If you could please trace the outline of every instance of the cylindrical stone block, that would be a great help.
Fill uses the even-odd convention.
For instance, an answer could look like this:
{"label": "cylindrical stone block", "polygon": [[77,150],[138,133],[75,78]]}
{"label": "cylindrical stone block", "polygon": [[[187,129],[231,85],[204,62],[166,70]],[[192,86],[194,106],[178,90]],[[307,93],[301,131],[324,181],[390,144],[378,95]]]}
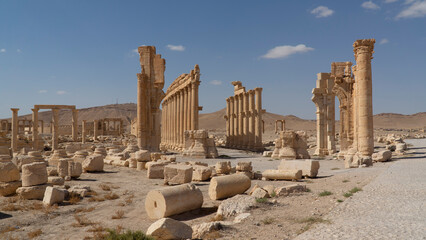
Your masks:
{"label": "cylindrical stone block", "polygon": [[265,179],[284,180],[297,180],[302,178],[302,170],[266,170],[262,173],[262,177],[267,178]]}
{"label": "cylindrical stone block", "polygon": [[222,199],[234,196],[238,194],[242,194],[251,187],[251,182],[250,178],[245,175],[241,174],[234,174],[232,175],[214,177],[211,179],[208,192],[211,199],[214,200]]}
{"label": "cylindrical stone block", "polygon": [[199,188],[192,184],[186,184],[182,185],[158,189],[159,190],[153,190],[148,193],[145,202],[145,208],[148,215],[151,219],[158,219],[185,212],[192,210],[201,208],[203,201],[203,197],[202,193]]}

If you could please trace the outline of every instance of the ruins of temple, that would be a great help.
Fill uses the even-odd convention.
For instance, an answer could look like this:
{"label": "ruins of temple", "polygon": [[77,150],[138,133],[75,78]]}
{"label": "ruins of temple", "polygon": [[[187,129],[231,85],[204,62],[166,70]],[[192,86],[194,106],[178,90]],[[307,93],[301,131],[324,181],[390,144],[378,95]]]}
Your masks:
{"label": "ruins of temple", "polygon": [[162,103],[162,112],[161,143],[160,148],[163,150],[171,149],[172,150],[182,151],[185,147],[185,131],[190,130],[198,130],[199,125],[198,122],[199,111],[203,109],[198,105],[198,90],[200,83],[200,70],[198,65],[195,65],[194,69],[188,74],[183,74],[176,78],[167,90],[166,95]]}
{"label": "ruins of temple", "polygon": [[159,108],[162,100],[166,96],[162,89],[164,86],[164,81],[165,61],[160,54],[156,54],[156,48],[153,46],[140,46],[138,50],[140,57],[141,73],[137,74],[138,81],[137,88],[137,132],[138,146],[140,149],[152,151],[158,151],[161,139],[160,138],[160,124],[161,112]]}
{"label": "ruins of temple", "polygon": [[353,45],[354,49],[356,65],[353,67],[351,62],[332,62],[330,73],[318,73],[316,87],[312,90],[313,95],[312,100],[315,104],[317,108],[317,148],[315,154],[321,156],[332,154],[336,152],[335,127],[335,97],[337,96],[339,100],[340,118],[340,148],[339,157],[347,159],[347,166],[357,166],[363,164],[370,165],[371,156],[374,151],[373,118],[372,101],[372,84],[371,61],[374,50],[375,39],[365,39],[356,41]]}
{"label": "ruins of temple", "polygon": [[255,151],[259,151],[263,150],[262,137],[264,122],[263,124],[262,115],[265,111],[262,107],[262,99],[261,101],[262,88],[255,88],[254,90],[250,90],[246,92],[245,88],[240,81],[235,81],[231,83],[234,85],[234,95],[226,99],[226,147],[231,148],[252,150]]}

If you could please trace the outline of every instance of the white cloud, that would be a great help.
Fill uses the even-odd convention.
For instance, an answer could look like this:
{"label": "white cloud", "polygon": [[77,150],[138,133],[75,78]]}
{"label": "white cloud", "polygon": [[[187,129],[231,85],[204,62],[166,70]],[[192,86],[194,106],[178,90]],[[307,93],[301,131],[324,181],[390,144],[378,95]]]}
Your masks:
{"label": "white cloud", "polygon": [[214,85],[218,86],[216,85],[221,85],[222,83],[222,81],[218,80],[213,80],[209,82],[210,84]]}
{"label": "white cloud", "polygon": [[4,49],[0,49],[0,53],[2,53],[6,52],[6,49],[2,48]]}
{"label": "white cloud", "polygon": [[66,91],[62,90],[60,90],[55,93],[58,95],[62,95],[66,94]]}
{"label": "white cloud", "polygon": [[185,49],[185,47],[181,45],[169,45],[171,44],[167,45],[167,49],[168,48],[173,51],[184,51]]}
{"label": "white cloud", "polygon": [[331,16],[334,12],[334,11],[325,6],[318,6],[317,8],[313,9],[310,13],[315,15],[318,18],[326,17]]}
{"label": "white cloud", "polygon": [[43,93],[47,93],[47,90],[39,90],[38,93],[43,94]]}
{"label": "white cloud", "polygon": [[371,1],[368,1],[363,3],[362,4],[361,6],[366,9],[375,10],[377,10],[381,8],[376,4]]}
{"label": "white cloud", "polygon": [[308,47],[304,44],[300,44],[296,46],[285,45],[281,46],[278,46],[269,50],[266,54],[261,57],[263,58],[272,59],[285,58],[291,55],[299,53],[302,53],[314,50],[314,48]]}
{"label": "white cloud", "polygon": [[393,3],[399,0],[384,0],[385,3]]}
{"label": "white cloud", "polygon": [[378,43],[381,45],[384,44],[389,43],[389,40],[386,38],[385,38],[381,39],[382,40]]}
{"label": "white cloud", "polygon": [[422,0],[424,1],[415,1],[412,5],[405,9],[400,12],[396,17],[397,19],[402,18],[417,18],[426,16],[426,0]]}

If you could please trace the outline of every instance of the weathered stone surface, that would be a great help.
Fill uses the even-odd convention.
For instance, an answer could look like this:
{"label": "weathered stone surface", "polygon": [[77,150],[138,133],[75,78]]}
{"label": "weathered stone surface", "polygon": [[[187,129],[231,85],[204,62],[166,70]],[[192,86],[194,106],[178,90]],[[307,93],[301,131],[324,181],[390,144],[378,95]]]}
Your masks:
{"label": "weathered stone surface", "polygon": [[27,164],[22,166],[22,186],[25,187],[33,186],[47,183],[48,177],[47,172],[46,163],[36,162],[35,163]]}
{"label": "weathered stone surface", "polygon": [[261,188],[268,192],[268,193],[271,197],[275,192],[275,187],[272,185],[268,185],[264,186]]}
{"label": "weathered stone surface", "polygon": [[209,179],[210,179],[211,175],[212,175],[212,171],[210,167],[202,166],[194,166],[192,177],[192,181],[205,181]]}
{"label": "weathered stone surface", "polygon": [[218,174],[229,174],[231,171],[231,167],[232,169],[230,161],[226,161],[224,162],[217,162],[215,166],[216,172]]}
{"label": "weathered stone surface", "polygon": [[48,176],[58,176],[58,167],[48,166],[47,169]]}
{"label": "weathered stone surface", "polygon": [[176,156],[174,155],[162,155],[161,158],[161,160],[172,162],[176,162]]}
{"label": "weathered stone surface", "polygon": [[290,185],[276,188],[275,191],[276,195],[279,196],[286,196],[290,194],[290,193],[299,192],[306,192],[306,185],[294,184],[292,185]]}
{"label": "weathered stone surface", "polygon": [[378,162],[383,162],[391,160],[392,156],[392,152],[388,150],[384,151],[381,151],[377,153],[374,153],[372,156],[373,161]]}
{"label": "weathered stone surface", "polygon": [[91,190],[92,189],[88,186],[84,185],[77,185],[70,187],[68,190],[69,194],[73,195],[78,195],[82,197],[86,197]]}
{"label": "weathered stone surface", "polygon": [[281,162],[278,168],[280,170],[302,170],[302,176],[312,177],[316,177],[318,173],[320,166],[320,164],[318,160],[281,160]]}
{"label": "weathered stone surface", "polygon": [[154,152],[150,154],[151,160],[152,161],[156,161],[161,159],[162,154],[158,152]]}
{"label": "weathered stone surface", "polygon": [[214,177],[211,179],[208,192],[211,199],[214,200],[222,199],[234,196],[243,193],[248,190],[251,186],[251,179],[246,176],[242,174],[235,174],[231,175]]}
{"label": "weathered stone surface", "polygon": [[218,153],[216,148],[215,143],[213,138],[209,138],[207,130],[201,129],[199,130],[186,130],[184,134],[185,140],[185,148],[183,152],[184,156],[195,158],[214,158],[218,157]]}
{"label": "weathered stone surface", "polygon": [[251,195],[252,196],[256,198],[268,198],[269,196],[268,192],[265,190],[261,188],[256,188]]}
{"label": "weathered stone surface", "polygon": [[192,166],[176,164],[169,164],[171,165],[166,165],[164,168],[164,183],[167,184],[182,184],[191,182],[192,178],[193,170]]}
{"label": "weathered stone surface", "polygon": [[68,175],[73,178],[79,178],[82,173],[82,164],[79,162],[75,162],[72,160],[68,162]]}
{"label": "weathered stone surface", "polygon": [[18,167],[13,163],[10,161],[8,162],[0,162],[0,182],[11,182],[20,180],[20,175]]}
{"label": "weathered stone surface", "polygon": [[238,162],[236,167],[236,171],[248,172],[252,171],[253,167],[252,169],[252,162]]}
{"label": "weathered stone surface", "polygon": [[228,217],[247,212],[253,207],[256,205],[256,201],[255,197],[247,195],[237,195],[235,196],[227,199],[221,202],[219,206],[217,211],[217,215],[225,217]]}
{"label": "weathered stone surface", "polygon": [[250,216],[252,215],[249,213],[241,213],[239,214],[235,217],[233,222],[235,223],[239,223],[246,219]]}
{"label": "weathered stone surface", "polygon": [[146,168],[145,169],[146,162],[137,162],[137,170],[142,171],[140,170],[145,170]]}
{"label": "weathered stone surface", "polygon": [[57,168],[58,176],[60,177],[64,177],[68,176],[68,162],[73,160],[71,159],[59,159],[57,165],[58,166]]}
{"label": "weathered stone surface", "polygon": [[152,190],[147,194],[145,202],[145,209],[148,215],[152,219],[157,219],[173,215],[182,213],[188,211],[201,208],[203,201],[203,195],[199,188],[192,184],[185,184],[176,186],[163,188],[155,190]]}
{"label": "weathered stone surface", "polygon": [[223,228],[222,224],[218,221],[214,221],[216,222],[211,222],[203,223],[192,226],[193,233],[192,234],[192,239],[204,239],[205,235],[211,233],[211,232],[220,230]]}
{"label": "weathered stone surface", "polygon": [[272,179],[273,180],[298,180],[302,178],[302,170],[266,170],[262,173],[262,177],[268,180]]}
{"label": "weathered stone surface", "polygon": [[137,168],[137,162],[138,162],[135,158],[131,158],[127,161],[129,161],[129,168]]}
{"label": "weathered stone surface", "polygon": [[64,178],[56,176],[49,176],[48,179],[48,183],[54,185],[64,185],[65,181]]}
{"label": "weathered stone surface", "polygon": [[17,189],[22,186],[22,182],[20,181],[14,181],[12,182],[0,182],[0,196],[7,196],[15,194]]}
{"label": "weathered stone surface", "polygon": [[284,131],[280,132],[280,138],[275,139],[275,148],[271,157],[274,159],[308,159],[311,157],[307,151],[307,136],[305,132],[299,132],[288,130]]}
{"label": "weathered stone surface", "polygon": [[63,201],[65,197],[65,192],[62,190],[54,187],[50,187],[50,186],[46,188],[43,199],[43,204],[47,205],[51,205],[63,202]]}
{"label": "weathered stone surface", "polygon": [[145,150],[140,150],[136,152],[135,153],[135,157],[137,161],[143,162],[147,162],[151,161],[151,155],[149,151]]}
{"label": "weathered stone surface", "polygon": [[83,170],[86,172],[103,172],[104,164],[104,160],[103,162],[104,157],[101,155],[92,155],[87,157],[86,158],[82,164]]}
{"label": "weathered stone surface", "polygon": [[17,166],[20,171],[22,170],[22,165],[26,164],[30,164],[31,163],[36,162],[35,158],[27,155],[19,155],[14,157],[13,156],[12,162]]}
{"label": "weathered stone surface", "polygon": [[43,200],[46,187],[48,187],[47,183],[43,185],[32,186],[26,187],[19,187],[16,191],[17,194],[22,197],[22,198],[31,200],[32,199]]}
{"label": "weathered stone surface", "polygon": [[165,163],[149,162],[146,164],[147,172],[147,177],[150,179],[163,179],[164,177],[164,166],[166,165]]}
{"label": "weathered stone surface", "polygon": [[154,237],[158,240],[163,240],[186,239],[191,239],[193,231],[191,227],[184,223],[170,218],[163,218],[153,223],[147,230],[146,234]]}

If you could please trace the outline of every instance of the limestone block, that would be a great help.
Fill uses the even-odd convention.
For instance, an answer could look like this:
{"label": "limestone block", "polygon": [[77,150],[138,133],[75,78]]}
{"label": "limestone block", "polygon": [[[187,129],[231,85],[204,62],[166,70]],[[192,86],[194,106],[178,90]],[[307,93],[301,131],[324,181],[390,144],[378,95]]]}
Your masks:
{"label": "limestone block", "polygon": [[256,201],[255,197],[248,195],[237,195],[235,196],[227,199],[221,202],[221,203],[218,208],[217,213],[218,216],[228,217],[242,213],[248,212],[248,211],[256,205]]}
{"label": "limestone block", "polygon": [[290,193],[301,192],[306,192],[306,185],[292,184],[294,185],[290,185],[276,188],[275,191],[276,195],[279,196],[286,196],[290,194]]}
{"label": "limestone block", "polygon": [[16,191],[17,194],[21,197],[25,199],[30,199],[28,200],[34,199],[39,200],[43,200],[46,187],[48,187],[47,183],[42,185],[33,186],[25,187],[19,187]]}
{"label": "limestone block", "polygon": [[211,199],[214,200],[222,199],[230,197],[243,193],[251,187],[251,179],[246,176],[242,174],[235,174],[231,175],[214,177],[211,179],[208,192]]}
{"label": "limestone block", "polygon": [[388,144],[390,145],[386,145],[385,147],[387,150],[394,151],[396,150],[396,146],[392,144]]}
{"label": "limestone block", "polygon": [[82,164],[79,162],[75,162],[72,160],[71,159],[68,163],[68,176],[72,177],[73,178],[79,178],[82,173]]}
{"label": "limestone block", "polygon": [[61,159],[59,160],[58,161],[57,168],[58,176],[63,178],[67,176],[68,176],[68,162],[72,159]]}
{"label": "limestone block", "polygon": [[87,172],[103,172],[104,164],[104,160],[103,162],[104,157],[101,155],[94,154],[94,155],[89,156],[83,161],[82,166],[84,171]]}
{"label": "limestone block", "polygon": [[0,162],[0,182],[11,182],[20,180],[20,175],[18,167],[13,163],[10,161],[6,162]]}
{"label": "limestone block", "polygon": [[192,178],[193,170],[192,166],[176,164],[169,164],[171,165],[166,165],[164,168],[164,180],[165,184],[182,184],[191,182]]}
{"label": "limestone block", "polygon": [[281,160],[281,162],[278,168],[280,170],[302,170],[302,176],[312,177],[316,177],[318,173],[320,166],[320,164],[318,160]]}
{"label": "limestone block", "polygon": [[153,237],[158,240],[164,240],[185,239],[191,239],[193,231],[191,227],[184,223],[170,218],[163,218],[153,223],[147,230],[146,234]]}
{"label": "limestone block", "polygon": [[48,183],[52,185],[64,185],[65,181],[64,182],[64,178],[56,176],[49,176],[48,179]]}
{"label": "limestone block", "polygon": [[0,196],[7,196],[15,194],[17,189],[22,186],[22,182],[20,181],[14,181],[12,182],[0,182]]}
{"label": "limestone block", "polygon": [[269,196],[268,192],[265,190],[261,188],[256,188],[251,195],[252,196],[256,198],[268,198]]}
{"label": "limestone block", "polygon": [[54,151],[52,155],[48,161],[49,165],[53,166],[57,166],[59,160],[65,158],[69,157],[64,149],[63,149],[54,150]]}
{"label": "limestone block", "polygon": [[377,153],[374,153],[372,156],[373,161],[378,162],[382,162],[389,161],[392,157],[392,152],[388,150],[384,150],[386,151],[381,151]]}
{"label": "limestone block", "polygon": [[194,166],[193,171],[192,177],[192,181],[205,181],[209,179],[210,179],[211,175],[212,175],[212,171],[210,167],[202,166],[196,166],[198,165]]}
{"label": "limestone block", "polygon": [[47,169],[48,176],[58,176],[58,167],[48,166]]}
{"label": "limestone block", "polygon": [[51,205],[63,202],[65,197],[65,192],[62,190],[54,187],[50,187],[50,186],[46,188],[43,199],[43,204],[47,205]]}
{"label": "limestone block", "polygon": [[151,161],[151,155],[149,151],[145,150],[140,150],[136,152],[135,153],[135,157],[137,161],[143,162],[147,162]]}
{"label": "limestone block", "polygon": [[247,172],[251,172],[253,168],[252,167],[252,162],[238,162],[236,167],[236,171]]}
{"label": "limestone block", "polygon": [[91,190],[92,189],[88,186],[75,185],[77,186],[72,186],[72,187],[68,189],[69,194],[74,195],[79,195],[81,197],[86,197]]}
{"label": "limestone block", "polygon": [[151,156],[151,161],[156,161],[160,159],[161,159],[162,154],[157,152],[152,152],[150,156]]}
{"label": "limestone block", "polygon": [[146,168],[145,169],[146,162],[137,162],[137,168],[136,166],[137,170],[142,171],[140,170],[145,170]]}
{"label": "limestone block", "polygon": [[225,161],[223,162],[217,162],[215,166],[216,172],[218,174],[229,174],[231,171],[231,165],[230,161]]}
{"label": "limestone block", "polygon": [[45,163],[35,162],[37,163],[26,164],[22,166],[22,186],[25,187],[33,186],[47,183],[48,179],[46,163]]}
{"label": "limestone block", "polygon": [[164,177],[164,165],[165,167],[166,163],[160,163],[152,162],[148,162],[147,164],[146,162],[147,173],[147,177],[150,179],[163,179]]}
{"label": "limestone block", "polygon": [[262,173],[262,177],[268,180],[298,180],[302,178],[302,170],[266,170]]}
{"label": "limestone block", "polygon": [[263,189],[268,192],[268,193],[270,196],[274,194],[275,192],[275,187],[272,185],[267,185],[261,188]]}
{"label": "limestone block", "polygon": [[30,164],[31,163],[36,162],[36,161],[33,157],[25,155],[20,155],[13,157],[12,161],[18,168],[20,172],[22,169],[22,165],[26,164]]}
{"label": "limestone block", "polygon": [[147,194],[145,202],[145,209],[148,215],[152,219],[157,219],[174,215],[192,210],[201,208],[203,201],[203,197],[202,193],[199,188],[192,184],[185,184],[181,185],[153,190],[152,190]]}
{"label": "limestone block", "polygon": [[219,230],[223,228],[222,224],[218,221],[214,222],[211,222],[203,223],[192,226],[193,233],[192,234],[192,239],[204,239],[206,235],[214,231],[215,231]]}
{"label": "limestone block", "polygon": [[176,162],[176,156],[174,155],[162,155],[161,158],[161,160],[163,160],[171,162]]}
{"label": "limestone block", "polygon": [[128,167],[129,165],[129,161],[123,160],[112,160],[111,163],[111,165],[116,166],[124,167]]}
{"label": "limestone block", "polygon": [[135,158],[131,158],[127,161],[129,161],[129,168],[137,168],[137,162],[138,162]]}

